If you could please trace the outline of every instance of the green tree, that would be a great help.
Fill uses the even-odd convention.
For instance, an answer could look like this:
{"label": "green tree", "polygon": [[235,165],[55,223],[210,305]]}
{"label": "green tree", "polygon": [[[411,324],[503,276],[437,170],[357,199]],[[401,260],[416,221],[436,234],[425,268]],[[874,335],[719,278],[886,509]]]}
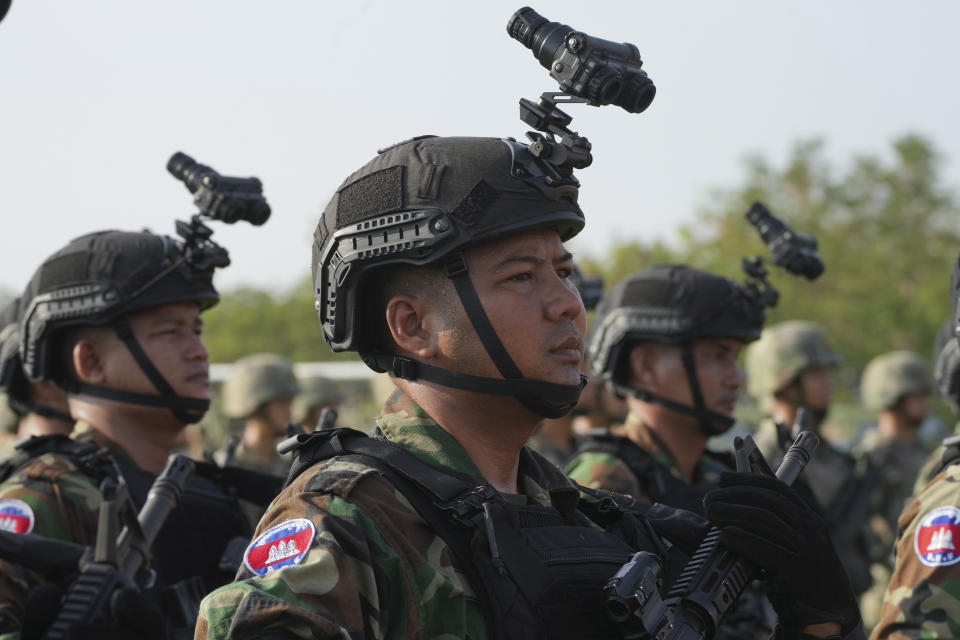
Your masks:
{"label": "green tree", "polygon": [[254,288],[243,288],[223,293],[219,304],[204,315],[205,327],[205,341],[214,362],[231,362],[242,356],[257,352],[271,352],[280,354],[293,361],[357,360],[355,353],[334,354],[329,349],[323,339],[319,322],[313,307],[312,281],[306,276],[291,289],[276,294]]}
{"label": "green tree", "polygon": [[778,167],[756,154],[745,161],[745,177],[740,187],[715,190],[697,212],[696,223],[679,228],[678,241],[669,248],[637,241],[619,244],[603,258],[586,261],[587,271],[604,275],[608,283],[664,257],[741,279],[740,257],[768,254],[758,236],[743,217],[751,202],[759,200],[798,231],[816,234],[827,271],[813,283],[770,266],[772,282],[781,292],[780,304],[770,312],[770,322],[802,317],[823,324],[842,353],[849,378],[853,379],[871,357],[888,350],[904,348],[929,355],[936,332],[949,310],[948,286],[951,266],[960,246],[958,199],[942,184],[939,174],[940,158],[932,143],[914,134],[894,140],[891,159],[859,155],[841,171],[827,161],[821,140],[805,141],[796,144],[785,164]]}

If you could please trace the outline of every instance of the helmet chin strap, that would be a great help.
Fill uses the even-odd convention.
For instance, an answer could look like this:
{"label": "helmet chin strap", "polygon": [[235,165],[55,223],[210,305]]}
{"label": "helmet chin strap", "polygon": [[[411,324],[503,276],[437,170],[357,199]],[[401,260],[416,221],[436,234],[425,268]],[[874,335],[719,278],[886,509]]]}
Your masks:
{"label": "helmet chin strap", "polygon": [[114,401],[143,406],[165,408],[169,409],[178,420],[185,424],[191,424],[199,421],[210,407],[209,399],[194,398],[177,395],[171,386],[153,364],[136,339],[126,318],[122,317],[115,320],[112,325],[118,337],[122,340],[140,368],[160,393],[159,395],[129,392],[83,382],[69,381],[66,386],[68,392],[79,393]]}
{"label": "helmet chin strap", "polygon": [[682,360],[694,404],[692,406],[675,401],[641,388],[622,384],[611,381],[607,384],[617,393],[623,396],[633,396],[645,402],[658,404],[676,412],[696,418],[701,431],[706,435],[711,437],[725,433],[735,424],[735,418],[709,409],[705,405],[703,399],[696,368],[692,346],[689,342],[682,345]]}
{"label": "helmet chin strap", "polygon": [[581,372],[579,385],[566,385],[524,377],[506,350],[489,320],[469,276],[465,258],[462,253],[456,253],[444,265],[445,274],[453,283],[466,312],[486,351],[503,378],[493,378],[473,375],[447,370],[399,356],[389,356],[378,354],[365,354],[364,359],[375,364],[380,368],[390,371],[397,377],[410,380],[420,379],[449,387],[497,395],[514,395],[522,405],[534,413],[545,418],[559,418],[568,415],[576,405],[587,378]]}

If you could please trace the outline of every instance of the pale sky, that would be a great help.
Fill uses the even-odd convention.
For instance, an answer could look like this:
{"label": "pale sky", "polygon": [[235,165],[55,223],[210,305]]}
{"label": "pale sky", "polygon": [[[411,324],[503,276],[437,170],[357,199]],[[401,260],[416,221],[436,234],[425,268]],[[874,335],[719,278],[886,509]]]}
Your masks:
{"label": "pale sky", "polygon": [[[173,234],[174,218],[187,218],[194,210],[188,191],[164,171],[167,158],[178,149],[228,175],[260,176],[274,215],[264,227],[213,223],[216,239],[230,250],[234,265],[217,276],[221,289],[245,284],[282,289],[309,272],[311,233],[328,198],[346,176],[388,144],[420,134],[510,136],[522,139],[527,128],[519,121],[517,99],[556,90],[555,83],[527,50],[506,35],[505,24],[520,2],[391,1],[337,2],[218,0],[167,0],[163,2],[15,0],[0,28],[0,290],[20,291],[42,259],[79,234],[104,228],[141,229]],[[944,175],[951,188],[960,184],[960,95],[957,88],[960,2],[602,1],[583,2],[544,1],[531,5],[548,18],[605,39],[636,43],[659,93],[649,111],[635,116],[614,107],[569,106],[574,128],[593,142],[595,164],[579,173],[587,227],[571,249],[596,256],[616,238],[668,238],[713,188],[738,184],[744,154],[758,152],[781,164],[795,139],[814,136],[826,138],[828,155],[841,167],[856,153],[885,153],[894,137],[910,131],[928,135],[945,154]]]}

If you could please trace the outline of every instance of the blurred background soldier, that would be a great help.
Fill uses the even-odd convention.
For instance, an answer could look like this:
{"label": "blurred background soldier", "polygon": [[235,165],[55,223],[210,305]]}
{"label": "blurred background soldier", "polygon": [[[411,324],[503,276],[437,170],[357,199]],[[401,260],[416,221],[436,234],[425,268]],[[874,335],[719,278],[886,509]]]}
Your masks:
{"label": "blurred background soldier", "polygon": [[[58,434],[68,435],[74,430],[75,422],[69,413],[66,393],[51,380],[29,381],[22,370],[18,344],[19,335],[18,326],[20,306],[18,298],[9,303],[0,313],[0,391],[5,392],[7,405],[17,415],[16,440],[34,436]],[[13,452],[9,448],[3,458]]]}
{"label": "blurred background soldier", "polygon": [[[791,431],[799,408],[805,407],[813,419],[809,429],[818,433],[829,410],[832,390],[831,373],[839,362],[839,356],[829,344],[823,331],[815,324],[805,321],[787,321],[766,328],[758,341],[748,348],[745,359],[748,390],[770,415],[758,428],[756,442],[774,469],[795,436]],[[840,557],[844,562],[854,591],[859,595],[870,586],[868,541],[864,531],[866,520],[851,518],[851,506],[861,498],[864,487],[853,457],[841,451],[822,436],[816,454],[804,470],[804,480],[812,491],[832,532]]]}
{"label": "blurred background soldier", "polygon": [[228,377],[223,386],[223,413],[237,424],[237,432],[228,437],[223,449],[219,454],[217,462],[224,466],[235,465],[277,475],[285,476],[290,464],[289,456],[282,456],[276,452],[277,442],[286,436],[286,428],[292,417],[292,405],[294,397],[300,390],[290,362],[277,354],[260,353],[244,357],[235,362]]}
{"label": "blurred background soldier", "polygon": [[311,432],[317,427],[321,414],[326,407],[338,410],[344,399],[344,394],[332,380],[322,376],[316,376],[299,380],[300,390],[293,402],[293,419],[303,426],[304,431]]}
{"label": "blurred background soldier", "polygon": [[907,351],[893,351],[876,357],[865,367],[861,382],[861,400],[866,408],[878,413],[876,428],[869,430],[854,452],[862,469],[864,488],[860,499],[866,506],[853,505],[854,518],[866,511],[870,532],[871,572],[874,584],[861,598],[861,610],[866,628],[871,629],[879,619],[881,601],[893,567],[892,553],[897,531],[897,521],[912,492],[912,488],[927,455],[917,437],[917,429],[928,413],[928,398],[931,388],[927,365],[920,355]]}
{"label": "blurred background soldier", "polygon": [[[24,374],[31,381],[53,380],[68,393],[70,413],[91,428],[73,439],[57,435],[31,439],[20,444],[16,455],[0,468],[0,501],[6,514],[15,513],[16,531],[93,546],[98,529],[101,481],[123,479],[138,510],[186,424],[201,419],[210,402],[209,357],[201,337],[201,313],[220,299],[212,283],[213,267],[203,260],[203,249],[215,247],[210,241],[186,255],[176,239],[144,232],[103,231],[76,238],[41,264],[22,296],[19,349]],[[151,548],[155,585],[147,595],[172,628],[192,627],[200,595],[230,579],[241,562],[242,545],[252,530],[238,505],[236,486],[227,484],[220,469],[198,465],[179,502],[165,522]],[[25,595],[42,578],[5,561],[0,569],[0,622],[7,631],[30,625],[37,636],[60,606],[58,590],[51,581]],[[123,616],[111,609],[112,621],[127,620],[123,632],[139,637],[156,637],[163,631],[156,618]],[[78,637],[91,637],[91,630],[75,629]]]}

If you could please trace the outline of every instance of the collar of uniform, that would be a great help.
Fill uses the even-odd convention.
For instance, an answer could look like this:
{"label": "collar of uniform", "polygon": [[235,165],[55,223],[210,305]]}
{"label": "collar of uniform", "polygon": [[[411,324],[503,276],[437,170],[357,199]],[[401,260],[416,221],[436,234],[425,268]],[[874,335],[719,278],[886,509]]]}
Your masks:
{"label": "collar of uniform", "polygon": [[112,440],[94,427],[85,423],[78,422],[75,431],[74,439],[81,442],[86,442],[95,444],[101,448],[107,450],[114,459],[119,463],[124,463],[132,465],[136,468],[140,468],[130,454],[125,451],[120,445]]}
{"label": "collar of uniform", "polygon": [[486,483],[482,475],[461,445],[406,394],[397,388],[382,409],[377,421],[378,428],[387,439],[403,447],[422,461],[434,466],[468,475],[477,482],[482,484]]}
{"label": "collar of uniform", "polygon": [[707,458],[707,450],[700,458],[694,468],[692,478],[686,476],[680,467],[674,455],[658,435],[645,424],[641,418],[634,413],[630,411],[624,424],[625,431],[633,442],[646,451],[660,464],[669,470],[671,475],[689,484],[699,482],[710,470],[711,466]]}
{"label": "collar of uniform", "polygon": [[[401,446],[427,464],[469,476],[479,484],[489,484],[458,441],[445,430],[405,393],[397,388],[386,402],[377,420],[379,430],[385,438]],[[575,508],[578,493],[571,482],[555,467],[526,448],[521,450],[518,472],[518,490],[534,502],[544,505],[554,504],[562,513]],[[573,500],[566,495],[573,491]]]}

